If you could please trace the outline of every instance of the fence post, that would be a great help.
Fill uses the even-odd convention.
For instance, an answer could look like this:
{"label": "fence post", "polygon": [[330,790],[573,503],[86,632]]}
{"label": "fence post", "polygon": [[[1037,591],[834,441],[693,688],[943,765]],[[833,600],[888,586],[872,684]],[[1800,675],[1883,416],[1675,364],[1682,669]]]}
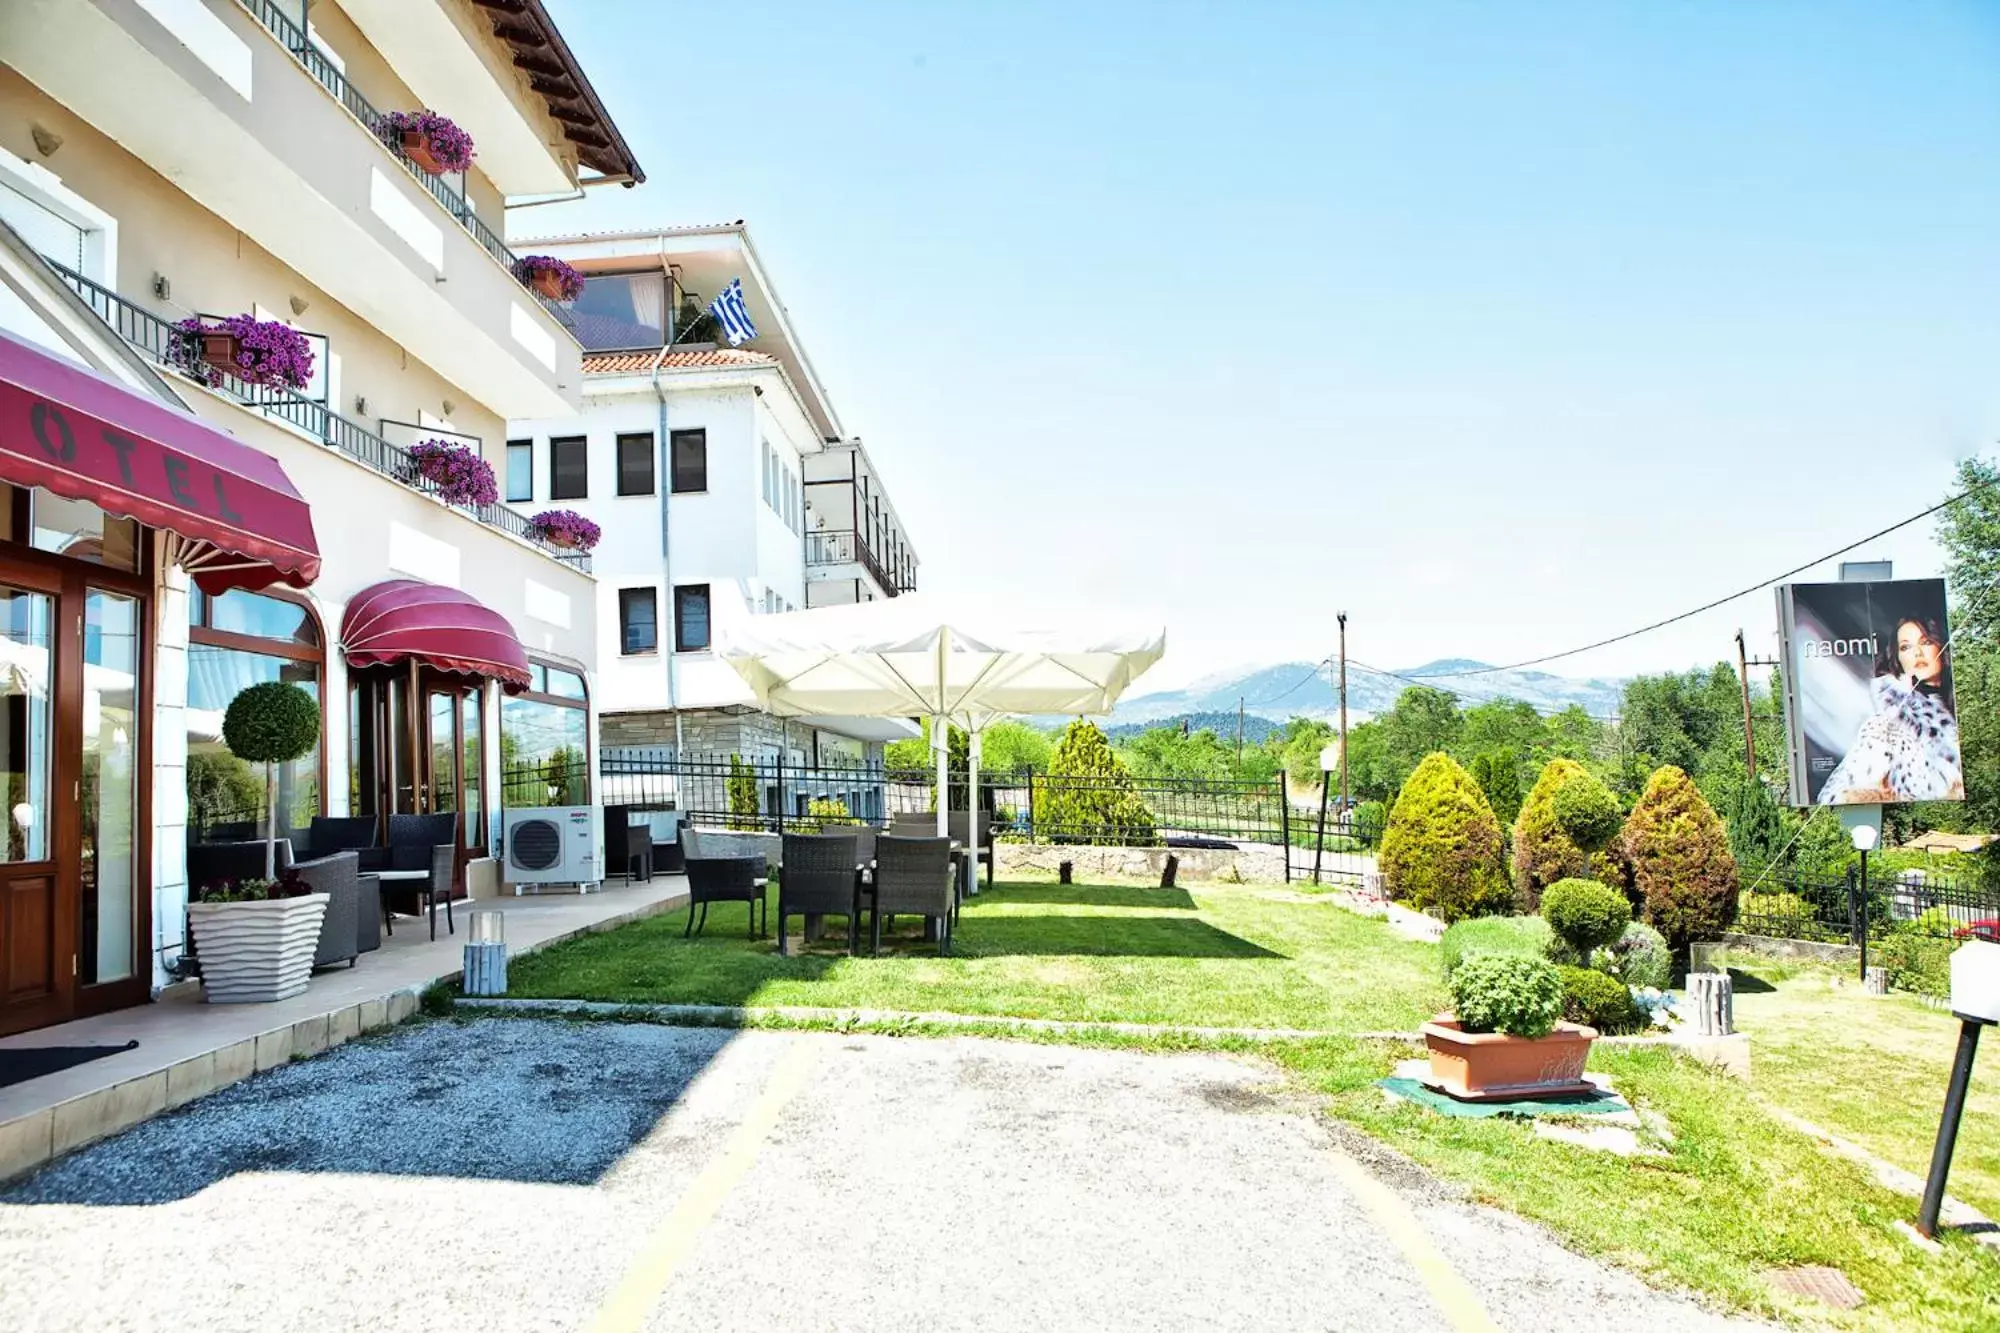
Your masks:
{"label": "fence post", "polygon": [[1290,866],[1292,845],[1290,839],[1289,801],[1286,791],[1285,776],[1281,768],[1276,780],[1276,784],[1281,814],[1281,824],[1283,843],[1285,874],[1284,882],[1289,884],[1291,880]]}
{"label": "fence post", "polygon": [[777,754],[776,779],[777,802],[776,807],[776,832],[782,836],[784,830],[786,800],[785,785],[785,755],[782,744]]}
{"label": "fence post", "polygon": [[[1318,885],[1321,881],[1321,870],[1328,803],[1331,783],[1330,774],[1323,770],[1321,774],[1322,780],[1322,797],[1319,808],[1313,873],[1313,884]],[[1284,779],[1281,773],[1279,780],[1282,789]]]}
{"label": "fence post", "polygon": [[1030,843],[1035,842],[1035,807],[1036,775],[1031,771],[1028,776],[1027,831],[1027,838]]}

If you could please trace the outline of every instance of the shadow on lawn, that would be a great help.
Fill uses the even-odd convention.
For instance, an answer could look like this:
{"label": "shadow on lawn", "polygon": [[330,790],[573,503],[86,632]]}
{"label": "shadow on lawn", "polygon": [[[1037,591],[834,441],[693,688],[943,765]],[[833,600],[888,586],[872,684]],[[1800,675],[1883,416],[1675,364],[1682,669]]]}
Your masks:
{"label": "shadow on lawn", "polygon": [[1019,885],[1003,883],[981,894],[974,902],[1023,903],[1189,910],[1196,909],[1196,902],[1185,889],[1119,885],[1072,884],[1031,884]]}
{"label": "shadow on lawn", "polygon": [[1034,956],[1167,957],[1229,959],[1273,959],[1285,956],[1194,918],[1169,916],[1081,917],[1055,915],[986,915],[971,912],[962,915],[954,940],[956,954],[969,957]]}

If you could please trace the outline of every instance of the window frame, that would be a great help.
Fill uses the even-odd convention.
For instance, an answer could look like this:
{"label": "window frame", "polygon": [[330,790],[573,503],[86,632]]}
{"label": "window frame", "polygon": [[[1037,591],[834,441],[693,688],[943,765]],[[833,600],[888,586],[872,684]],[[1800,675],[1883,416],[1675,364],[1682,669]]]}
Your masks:
{"label": "window frame", "polygon": [[[712,651],[713,633],[711,583],[674,584],[672,605],[674,618],[673,630],[674,652],[679,653],[696,653]],[[683,631],[682,597],[699,591],[704,611],[704,638],[702,643],[695,647],[687,646]]]}
{"label": "window frame", "polygon": [[214,596],[189,597],[188,646],[214,647],[312,664],[315,669],[320,718],[320,733],[317,745],[317,773],[320,815],[330,815],[328,736],[329,732],[327,633],[324,620],[307,596],[276,586],[250,590],[249,594],[302,607],[320,642],[314,647],[291,641],[214,629],[196,620],[198,606],[205,621]]}
{"label": "window frame", "polygon": [[[656,656],[659,652],[658,614],[659,610],[658,587],[654,585],[631,586],[617,589],[618,599],[619,652],[620,657]],[[652,643],[648,648],[636,649],[628,647],[628,599],[636,599],[642,595],[651,610]]]}
{"label": "window frame", "polygon": [[[589,455],[587,435],[570,435],[549,438],[549,488],[551,501],[562,500],[587,500],[589,496]],[[564,492],[562,472],[559,463],[563,447],[574,445],[580,457],[581,490],[573,494]]]}
{"label": "window frame", "polygon": [[[670,429],[668,457],[670,494],[703,494],[707,492],[707,444],[705,427]],[[699,485],[683,487],[680,448],[683,439],[690,439],[699,445]]]}
{"label": "window frame", "polygon": [[[529,688],[513,695],[503,695],[499,702],[499,732],[504,746],[508,702],[524,702],[576,710],[586,715],[583,737],[584,755],[583,788],[584,804],[590,804],[593,790],[591,773],[595,760],[596,742],[589,723],[591,704],[591,684],[589,675],[579,664],[555,657],[531,655],[529,659],[531,678]],[[584,692],[580,698],[535,688],[537,678],[545,683],[548,670],[559,670],[578,677]],[[503,760],[500,786],[496,794],[495,808],[503,812],[511,808],[506,801],[506,774]]]}
{"label": "window frame", "polygon": [[[657,492],[656,434],[651,431],[617,433],[614,438],[614,483],[615,495],[620,498],[654,496]],[[627,447],[636,443],[643,444],[641,452],[644,462],[644,489],[627,489]]]}

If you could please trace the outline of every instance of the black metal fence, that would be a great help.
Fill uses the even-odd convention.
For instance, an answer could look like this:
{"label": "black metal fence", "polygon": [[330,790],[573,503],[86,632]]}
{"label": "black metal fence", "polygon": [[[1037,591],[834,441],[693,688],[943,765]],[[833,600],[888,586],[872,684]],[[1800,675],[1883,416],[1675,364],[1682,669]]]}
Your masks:
{"label": "black metal fence", "polygon": [[[1273,848],[1271,868],[1288,879],[1357,880],[1373,866],[1372,850],[1381,832],[1353,813],[1302,806],[1289,799],[1280,780],[1261,781],[980,771],[979,807],[990,814],[996,837],[1003,841],[1226,850],[1252,846]],[[679,810],[696,825],[780,832],[854,820],[886,828],[897,816],[926,815],[935,812],[935,770],[858,765],[794,765],[774,759],[710,755],[677,758],[671,750],[609,749],[601,755],[598,803]],[[966,774],[962,769],[947,774],[949,809],[967,808]],[[509,777],[524,792],[534,789],[536,775],[524,772]]]}
{"label": "black metal fence", "polygon": [[2000,932],[2000,890],[1949,876],[1914,870],[1871,875],[1864,893],[1858,874],[1851,871],[1845,878],[1806,874],[1787,869],[1744,869],[1736,930],[1744,933],[1826,943],[1859,943],[1864,918],[1871,939],[1901,932],[1940,938],[1964,937],[1983,925]]}

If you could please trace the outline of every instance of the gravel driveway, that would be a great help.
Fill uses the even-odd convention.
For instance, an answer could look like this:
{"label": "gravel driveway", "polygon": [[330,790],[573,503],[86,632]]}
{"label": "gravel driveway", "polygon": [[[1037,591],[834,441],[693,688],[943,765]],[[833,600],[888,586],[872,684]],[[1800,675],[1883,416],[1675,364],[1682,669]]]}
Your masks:
{"label": "gravel driveway", "polygon": [[1704,1330],[1736,1326],[1564,1250],[1526,1222],[1465,1204],[1411,1172],[1369,1173],[1255,1063],[1207,1055],[1161,1056],[971,1039],[927,1040],[504,1019],[413,1026],[268,1073],[68,1158],[0,1193],[0,1329],[536,1329],[1315,1329]]}

